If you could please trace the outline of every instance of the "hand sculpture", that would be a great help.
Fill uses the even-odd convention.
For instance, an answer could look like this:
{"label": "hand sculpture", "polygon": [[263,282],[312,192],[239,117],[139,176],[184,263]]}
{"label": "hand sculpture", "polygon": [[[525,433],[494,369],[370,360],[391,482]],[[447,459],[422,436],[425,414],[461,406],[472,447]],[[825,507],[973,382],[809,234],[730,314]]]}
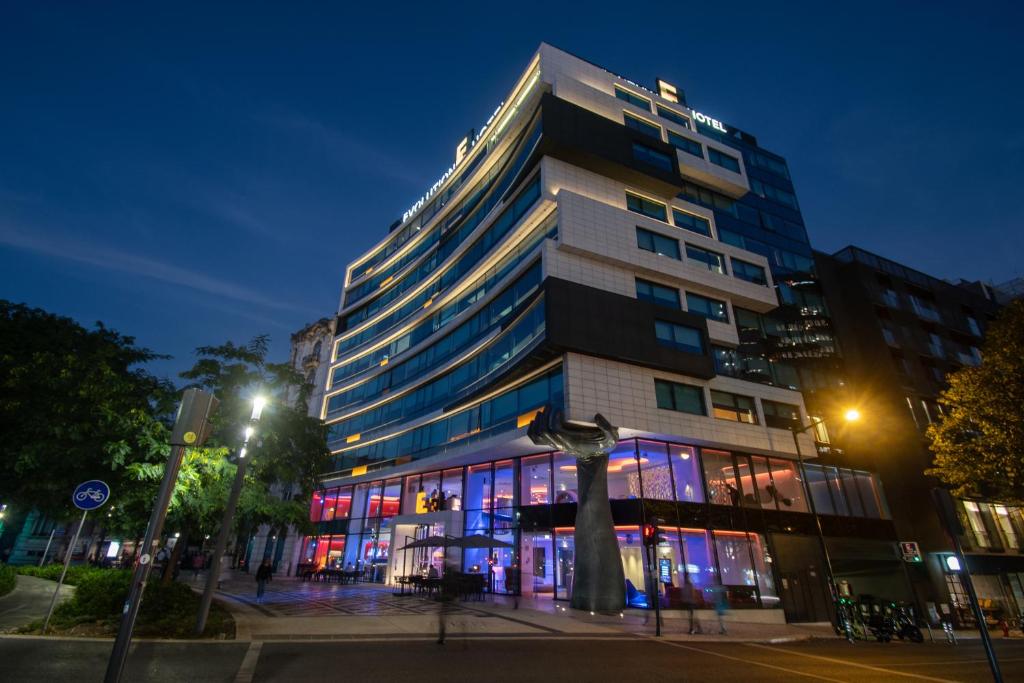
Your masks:
{"label": "hand sculpture", "polygon": [[578,500],[574,536],[574,570],[572,576],[571,607],[590,611],[619,612],[625,604],[625,580],[609,502],[607,478],[608,452],[618,442],[618,430],[599,414],[594,415],[594,426],[566,422],[563,413],[546,406],[532,420],[527,433],[534,444],[552,447],[570,454],[576,458]]}

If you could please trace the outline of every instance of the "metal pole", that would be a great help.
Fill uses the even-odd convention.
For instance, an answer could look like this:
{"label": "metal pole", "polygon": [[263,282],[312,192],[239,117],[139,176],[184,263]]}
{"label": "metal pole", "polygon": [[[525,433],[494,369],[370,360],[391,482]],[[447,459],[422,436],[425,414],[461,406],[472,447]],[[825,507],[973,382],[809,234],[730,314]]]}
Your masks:
{"label": "metal pole", "polygon": [[49,538],[42,557],[39,563],[39,567],[43,566],[56,531],[56,526],[51,531]]}
{"label": "metal pole", "polygon": [[53,613],[58,595],[65,578],[78,539],[85,521],[88,510],[83,511],[82,518],[67,552],[62,572],[52,597],[42,631],[44,636],[47,631],[49,622]]}
{"label": "metal pole", "polygon": [[986,655],[992,674],[994,683],[1003,683],[1001,672],[985,621],[983,611],[982,613],[958,535],[950,532],[956,555],[960,564],[960,570],[959,575],[969,599],[977,624]]}
{"label": "metal pole", "polygon": [[185,450],[184,446],[172,445],[167,464],[142,545],[142,552],[135,567],[128,595],[123,610],[123,614],[105,676],[105,683],[119,683],[127,658],[132,632],[138,613],[144,591],[152,566],[152,555],[161,535],[168,508]]}
{"label": "metal pole", "polygon": [[246,457],[240,457],[238,464],[235,478],[217,537],[212,557],[211,565],[196,621],[195,634],[200,636],[205,628],[214,593],[220,577],[221,559],[225,553],[231,530],[234,515],[243,485],[247,462]]}
{"label": "metal pole", "polygon": [[[838,628],[838,611],[836,607],[836,595],[837,591],[830,556],[824,536],[820,518],[815,505],[813,495],[810,489],[798,438],[799,432],[795,429],[791,429],[797,456],[800,473],[804,483],[804,487],[807,492],[809,506],[815,521],[817,535],[823,555],[831,605],[829,616],[834,627]],[[802,431],[807,431],[805,427]]]}

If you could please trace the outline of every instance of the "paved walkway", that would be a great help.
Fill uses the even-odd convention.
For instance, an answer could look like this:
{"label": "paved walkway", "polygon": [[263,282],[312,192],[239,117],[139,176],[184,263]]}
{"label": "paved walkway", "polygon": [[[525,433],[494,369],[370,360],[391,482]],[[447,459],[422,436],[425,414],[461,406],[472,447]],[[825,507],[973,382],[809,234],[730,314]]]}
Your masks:
{"label": "paved walkway", "polygon": [[[236,619],[236,638],[244,640],[346,639],[389,636],[436,638],[443,622],[446,634],[468,637],[607,638],[631,638],[655,635],[654,612],[627,610],[618,615],[592,615],[551,600],[517,600],[508,596],[488,596],[482,601],[440,602],[413,595],[395,595],[395,588],[374,584],[339,585],[280,579],[269,583],[263,601],[256,603],[255,581],[241,574],[223,583],[218,595]],[[753,623],[753,619],[768,616],[763,613],[736,611],[727,616],[727,634],[721,636],[714,612],[699,611],[704,634],[688,635],[688,621],[677,612],[666,613],[662,629],[665,637],[680,640],[727,642],[741,641],[782,642],[834,637],[830,625],[790,625],[779,623]]]}
{"label": "paved walkway", "polygon": [[[56,586],[56,582],[34,577],[18,575],[16,585],[13,591],[0,599],[0,631],[12,630],[38,619],[44,619]],[[73,594],[74,588],[66,585],[61,587],[60,601],[65,600]]]}

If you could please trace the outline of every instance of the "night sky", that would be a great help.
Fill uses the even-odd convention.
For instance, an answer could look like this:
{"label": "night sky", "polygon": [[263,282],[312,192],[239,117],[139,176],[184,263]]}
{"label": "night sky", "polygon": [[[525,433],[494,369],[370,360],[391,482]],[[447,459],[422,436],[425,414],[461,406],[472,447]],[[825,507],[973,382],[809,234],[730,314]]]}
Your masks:
{"label": "night sky", "polygon": [[6,2],[0,10],[0,296],[92,323],[98,319],[174,360],[153,364],[156,372],[170,375],[191,364],[193,347],[270,333],[276,359],[287,359],[289,333],[336,310],[345,264],[384,236],[387,228],[451,164],[455,143],[493,111],[543,40],[651,88],[657,76],[683,87],[692,107],[756,135],[763,146],[787,157],[813,245],[829,251],[854,243],[939,276],[1001,282],[1024,273],[1024,134],[1023,13],[1018,3],[859,2],[855,3],[705,3],[578,3],[585,14],[545,3],[211,3],[74,3]]}

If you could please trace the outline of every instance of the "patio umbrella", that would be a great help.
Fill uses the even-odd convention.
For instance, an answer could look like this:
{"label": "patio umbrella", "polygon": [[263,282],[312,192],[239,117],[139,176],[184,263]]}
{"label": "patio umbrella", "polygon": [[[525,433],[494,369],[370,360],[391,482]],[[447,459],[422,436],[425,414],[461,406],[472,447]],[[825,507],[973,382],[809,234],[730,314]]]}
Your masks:
{"label": "patio umbrella", "polygon": [[437,536],[430,536],[412,542],[396,550],[401,550],[421,548],[440,547],[446,547],[451,545],[451,539],[447,537]]}
{"label": "patio umbrella", "polygon": [[472,535],[450,540],[449,546],[464,549],[477,548],[513,548],[513,544],[507,542],[483,535]]}

